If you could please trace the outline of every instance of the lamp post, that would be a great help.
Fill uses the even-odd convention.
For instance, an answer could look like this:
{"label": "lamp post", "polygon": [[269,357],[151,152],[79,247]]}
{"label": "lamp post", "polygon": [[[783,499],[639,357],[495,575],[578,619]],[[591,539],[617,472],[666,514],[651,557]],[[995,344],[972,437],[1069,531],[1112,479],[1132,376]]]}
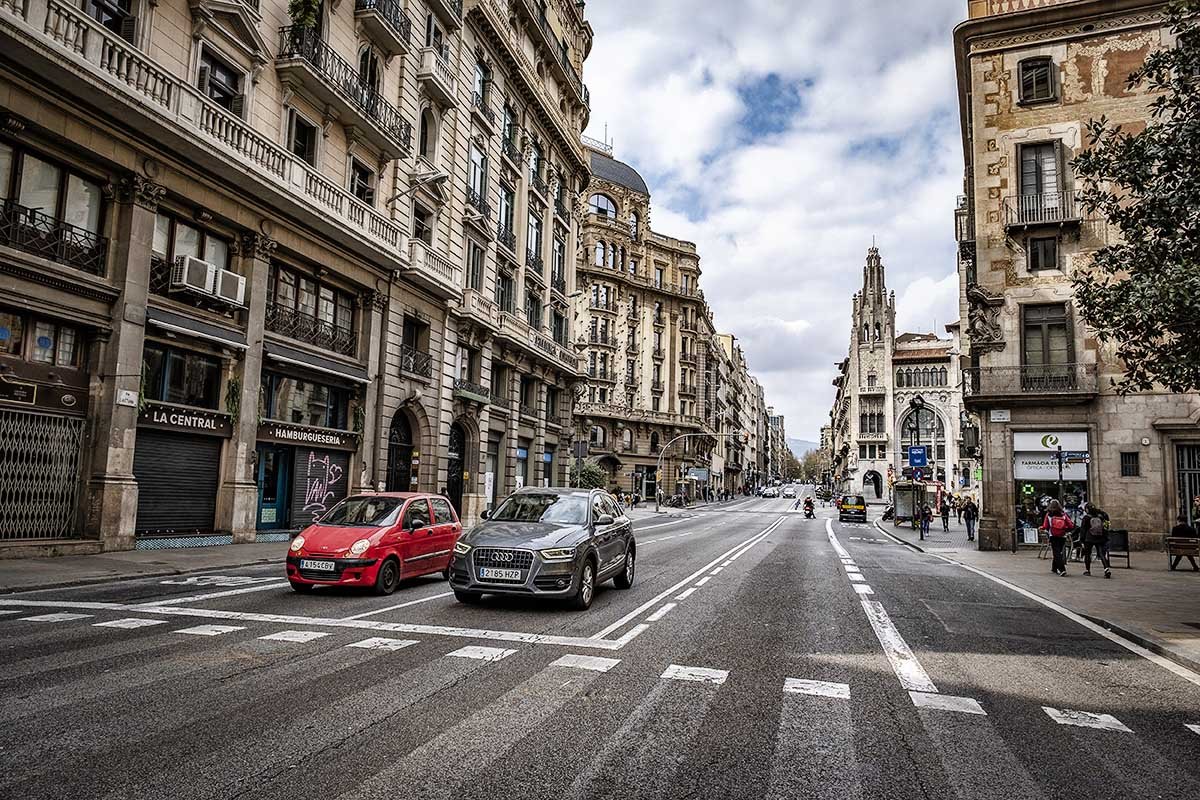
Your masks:
{"label": "lamp post", "polygon": [[728,438],[742,437],[748,441],[748,433],[720,434],[696,433],[681,434],[668,441],[660,450],[656,466],[655,483],[655,513],[660,512],[660,500],[662,459],[669,447],[676,442],[684,439],[697,437]]}

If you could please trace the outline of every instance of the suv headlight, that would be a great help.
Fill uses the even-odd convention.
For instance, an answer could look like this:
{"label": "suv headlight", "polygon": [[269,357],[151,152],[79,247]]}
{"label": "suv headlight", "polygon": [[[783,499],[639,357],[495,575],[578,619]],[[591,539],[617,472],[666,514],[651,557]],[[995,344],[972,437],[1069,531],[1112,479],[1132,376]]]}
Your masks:
{"label": "suv headlight", "polygon": [[301,535],[297,535],[291,542],[289,549],[293,552],[299,552],[303,547],[305,543],[305,538]]}
{"label": "suv headlight", "polygon": [[352,555],[357,556],[366,552],[371,547],[371,542],[367,539],[360,539],[353,543],[347,551]]}
{"label": "suv headlight", "polygon": [[457,555],[465,555],[471,550],[471,546],[460,540],[455,543],[454,552]]}
{"label": "suv headlight", "polygon": [[557,548],[547,549],[539,551],[541,558],[545,561],[563,561],[573,559],[577,550],[574,546],[569,548]]}

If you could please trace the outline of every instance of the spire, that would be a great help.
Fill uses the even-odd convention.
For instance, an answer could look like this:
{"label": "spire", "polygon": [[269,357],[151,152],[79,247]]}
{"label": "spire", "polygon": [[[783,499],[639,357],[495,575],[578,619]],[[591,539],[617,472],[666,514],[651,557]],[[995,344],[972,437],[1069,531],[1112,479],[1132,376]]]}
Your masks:
{"label": "spire", "polygon": [[887,296],[884,267],[873,237],[872,245],[869,249],[864,267],[864,277],[863,288],[864,300],[868,299],[882,303]]}

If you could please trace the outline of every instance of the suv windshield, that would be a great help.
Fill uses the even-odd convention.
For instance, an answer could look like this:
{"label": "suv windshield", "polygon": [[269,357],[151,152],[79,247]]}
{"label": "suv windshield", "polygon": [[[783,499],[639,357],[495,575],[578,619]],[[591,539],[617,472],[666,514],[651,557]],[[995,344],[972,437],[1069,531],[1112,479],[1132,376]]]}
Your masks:
{"label": "suv windshield", "polygon": [[323,525],[357,527],[380,527],[394,525],[400,509],[403,503],[402,499],[390,497],[373,497],[366,496],[348,498],[337,505],[318,521]]}
{"label": "suv windshield", "polygon": [[577,495],[537,494],[528,493],[512,495],[490,516],[489,520],[506,521],[541,522],[563,524],[584,524],[587,520],[587,496]]}
{"label": "suv windshield", "polygon": [[848,495],[843,497],[842,504],[845,505],[865,505],[865,500],[863,496],[850,496]]}

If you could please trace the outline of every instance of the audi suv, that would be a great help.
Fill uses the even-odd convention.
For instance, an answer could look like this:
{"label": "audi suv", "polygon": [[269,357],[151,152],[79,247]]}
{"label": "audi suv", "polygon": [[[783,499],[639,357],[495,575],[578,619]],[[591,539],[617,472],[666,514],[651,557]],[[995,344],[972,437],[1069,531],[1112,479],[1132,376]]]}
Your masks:
{"label": "audi suv", "polygon": [[631,522],[617,501],[605,491],[565,488],[524,488],[509,496],[496,510],[484,516],[484,521],[457,541],[449,569],[449,582],[459,602],[477,603],[485,593],[568,599],[576,609],[588,609],[598,585],[611,578],[617,588],[626,589],[634,583],[636,548]]}

